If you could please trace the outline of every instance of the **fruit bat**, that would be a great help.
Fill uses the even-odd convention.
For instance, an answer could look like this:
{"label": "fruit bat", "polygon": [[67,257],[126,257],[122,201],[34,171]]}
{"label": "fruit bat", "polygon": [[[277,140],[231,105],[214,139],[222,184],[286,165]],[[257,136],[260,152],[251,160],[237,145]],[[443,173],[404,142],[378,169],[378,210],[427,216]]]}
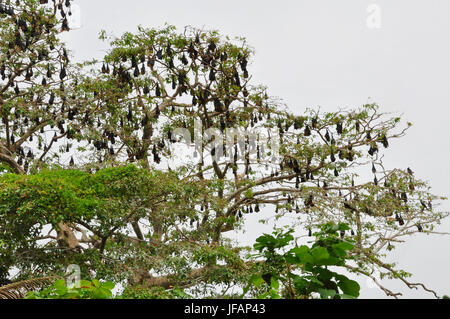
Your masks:
{"label": "fruit bat", "polygon": [[304,131],[304,135],[306,136],[310,136],[311,135],[311,131],[308,125],[307,124]]}
{"label": "fruit bat", "polygon": [[353,151],[349,151],[348,154],[348,159],[349,161],[353,161],[354,157],[354,155]]}
{"label": "fruit bat", "polygon": [[215,74],[213,69],[212,68],[209,74],[209,79],[211,82],[216,80]]}
{"label": "fruit bat", "polygon": [[147,114],[145,114],[145,116],[143,120],[142,119],[141,124],[144,128],[148,123],[149,119]]}
{"label": "fruit bat", "polygon": [[342,122],[338,122],[336,128],[336,130],[338,134],[342,134],[343,133],[343,129]]}
{"label": "fruit bat", "polygon": [[333,161],[333,163],[336,162],[336,158],[333,151],[332,153],[331,151],[330,159],[332,163]]}
{"label": "fruit bat", "polygon": [[422,200],[420,200],[420,202],[424,209],[428,209],[428,207],[424,201]]}
{"label": "fruit bat", "polygon": [[385,135],[384,135],[382,139],[382,143],[385,148],[388,148],[389,146],[388,140]]}
{"label": "fruit bat", "polygon": [[53,105],[55,98],[55,94],[52,92],[50,95],[49,102],[47,102],[51,105]]}
{"label": "fruit bat", "polygon": [[272,286],[271,285],[272,274],[268,273],[266,273],[261,276],[265,282],[268,286]]}
{"label": "fruit bat", "polygon": [[155,163],[159,164],[161,159],[160,158],[158,154],[154,154],[153,158]]}
{"label": "fruit bat", "polygon": [[132,121],[133,117],[133,115],[132,110],[130,105],[127,115],[127,119],[128,121]]}
{"label": "fruit bat", "polygon": [[63,80],[67,75],[65,67],[63,66],[60,72],[60,80]]}
{"label": "fruit bat", "polygon": [[228,56],[226,52],[223,52],[220,57],[221,61],[223,62],[227,60],[228,58]]}
{"label": "fruit bat", "polygon": [[166,48],[166,52],[167,56],[171,57],[173,53],[172,48],[171,50],[171,45],[172,44],[168,43]]}
{"label": "fruit bat", "polygon": [[330,137],[328,129],[325,134],[325,138],[327,142],[329,142],[331,138]]}
{"label": "fruit bat", "polygon": [[29,69],[26,74],[25,79],[26,81],[30,81],[32,76],[32,74]]}
{"label": "fruit bat", "polygon": [[217,98],[215,98],[214,101],[214,108],[216,112],[220,112],[221,114],[222,110],[222,105],[219,99]]}
{"label": "fruit bat", "polygon": [[401,213],[398,218],[399,225],[402,226],[403,226],[405,222],[404,221],[401,215]]}
{"label": "fruit bat", "polygon": [[223,117],[220,117],[220,124],[221,130],[223,133],[224,129],[225,131],[226,125],[225,121]]}
{"label": "fruit bat", "polygon": [[155,58],[153,57],[149,57],[148,60],[147,65],[152,68],[154,67],[155,62]]}
{"label": "fruit bat", "polygon": [[406,203],[408,199],[407,196],[406,192],[402,192],[401,195],[401,199]]}
{"label": "fruit bat", "polygon": [[187,65],[189,63],[184,53],[183,54],[181,58],[181,62],[184,64],[182,65]]}
{"label": "fruit bat", "polygon": [[208,50],[214,52],[216,48],[216,45],[214,41],[212,40],[211,39],[209,46],[208,45]]}
{"label": "fruit bat", "polygon": [[310,194],[305,204],[305,206],[310,207],[314,207],[314,203],[313,200],[314,200],[314,196],[311,194]]}

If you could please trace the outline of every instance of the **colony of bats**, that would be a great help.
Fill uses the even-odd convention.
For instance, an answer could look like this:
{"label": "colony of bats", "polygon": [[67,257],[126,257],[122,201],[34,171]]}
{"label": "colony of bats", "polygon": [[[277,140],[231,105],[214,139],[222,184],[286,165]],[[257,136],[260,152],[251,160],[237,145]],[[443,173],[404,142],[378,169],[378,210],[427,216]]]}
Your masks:
{"label": "colony of bats", "polygon": [[[8,50],[2,53],[0,69],[3,105],[6,101],[20,98],[27,102],[30,108],[13,107],[2,117],[7,151],[15,156],[17,164],[25,172],[29,170],[30,162],[38,158],[42,160],[54,142],[62,138],[66,139],[61,148],[68,154],[74,143],[70,142],[81,132],[97,152],[99,162],[116,158],[123,146],[129,161],[149,159],[158,165],[168,152],[169,144],[173,143],[172,129],[177,126],[192,128],[192,116],[200,117],[204,130],[213,127],[223,132],[228,128],[243,125],[251,128],[273,126],[278,128],[281,143],[293,141],[299,146],[307,137],[314,141],[320,136],[329,148],[329,155],[319,160],[334,164],[328,167],[335,178],[340,178],[340,162],[353,163],[357,154],[352,145],[343,148],[338,138],[353,129],[353,134],[365,134],[364,144],[369,146],[367,153],[374,158],[379,151],[379,146],[389,147],[388,136],[380,134],[373,136],[371,131],[363,129],[358,119],[351,121],[337,120],[334,127],[324,126],[318,118],[291,117],[273,108],[264,89],[251,87],[248,69],[249,52],[223,45],[218,39],[199,30],[191,30],[190,35],[167,41],[145,35],[129,51],[117,44],[98,66],[99,85],[88,82],[79,93],[77,80],[70,73],[70,60],[66,49],[53,39],[54,33],[69,30],[67,17],[70,13],[70,1],[43,1],[39,3],[54,9],[54,19],[41,17],[17,1],[0,1],[0,19],[12,22],[2,41],[7,41]],[[286,154],[278,167],[273,167],[269,177],[275,179],[284,175],[292,176],[293,192],[276,201],[284,204],[289,212],[308,211],[316,206],[317,195],[313,193],[299,195],[303,184],[318,185],[327,194],[328,185],[325,180],[322,187],[316,177],[318,163],[297,154]],[[255,165],[263,165],[263,151],[258,144],[255,158],[249,158],[250,141],[246,140],[244,145],[234,144],[232,172],[236,179],[240,174],[238,167],[244,167],[243,174],[249,180]],[[376,214],[350,191],[344,197],[339,189],[345,210],[360,211],[370,216]],[[249,199],[228,212],[239,220],[246,213],[260,212],[260,207],[264,202],[252,203]],[[37,140],[40,154],[36,154],[30,149],[25,152],[23,136],[32,144],[34,136],[45,132],[49,128],[54,131],[54,135],[44,146],[41,138]],[[385,179],[384,186],[393,200],[408,203],[406,191],[399,192]],[[170,124],[163,135],[156,128],[162,118]],[[373,185],[379,185],[376,166],[372,163]],[[204,154],[196,154],[202,158],[199,167],[199,178],[203,178]],[[423,210],[431,210],[431,201],[420,200]],[[395,220],[402,226],[405,222],[401,213],[395,212]],[[238,163],[238,149],[245,155],[243,163]],[[71,156],[68,165],[75,166],[75,158]],[[213,147],[208,153],[214,157],[217,150]],[[414,192],[414,185],[411,181],[409,188]],[[421,225],[417,225],[419,231],[423,230]],[[407,173],[412,177],[412,170]],[[26,135],[32,129],[32,134]]]}

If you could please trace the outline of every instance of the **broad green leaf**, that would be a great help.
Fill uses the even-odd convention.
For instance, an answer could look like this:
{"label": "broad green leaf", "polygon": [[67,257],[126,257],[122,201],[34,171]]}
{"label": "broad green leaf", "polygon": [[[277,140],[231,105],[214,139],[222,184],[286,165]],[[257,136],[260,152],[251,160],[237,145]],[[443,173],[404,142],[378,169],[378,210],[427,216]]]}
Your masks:
{"label": "broad green leaf", "polygon": [[93,279],[92,282],[93,285],[97,288],[101,287],[102,285],[100,281],[96,279]]}
{"label": "broad green leaf", "polygon": [[342,241],[340,242],[331,246],[334,248],[337,248],[341,249],[345,251],[346,250],[352,250],[354,247],[355,246],[351,243],[344,241]]}
{"label": "broad green leaf", "polygon": [[276,290],[280,289],[279,288],[279,280],[273,277],[271,279],[271,288],[275,289]]}
{"label": "broad green leaf", "polygon": [[265,282],[263,278],[259,275],[254,275],[251,279],[251,281],[255,287],[259,287],[260,286]]}
{"label": "broad green leaf", "polygon": [[113,282],[107,281],[106,283],[105,281],[102,285],[102,289],[103,288],[111,290],[114,289],[115,285]]}
{"label": "broad green leaf", "polygon": [[344,294],[356,297],[358,297],[360,293],[360,286],[356,281],[345,278],[346,279],[340,278],[342,279],[338,281],[338,285],[341,290],[342,290]]}
{"label": "broad green leaf", "polygon": [[311,250],[311,253],[314,258],[314,262],[320,262],[329,258],[330,257],[328,252],[326,248],[322,247],[316,247]]}

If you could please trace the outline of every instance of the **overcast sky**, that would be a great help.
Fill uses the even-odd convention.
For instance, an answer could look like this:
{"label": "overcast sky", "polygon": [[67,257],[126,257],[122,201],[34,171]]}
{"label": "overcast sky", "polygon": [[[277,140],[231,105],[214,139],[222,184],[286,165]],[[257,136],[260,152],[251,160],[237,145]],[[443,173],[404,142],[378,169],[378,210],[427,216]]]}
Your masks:
{"label": "overcast sky", "polygon": [[[320,107],[324,110],[334,111],[341,107],[357,107],[368,102],[377,102],[384,112],[403,113],[403,117],[414,124],[406,137],[392,143],[386,153],[385,162],[389,168],[413,168],[417,176],[430,181],[435,193],[448,196],[450,169],[450,127],[449,123],[450,105],[450,46],[448,41],[450,33],[450,2],[446,0],[394,0],[376,1],[354,0],[293,0],[289,1],[243,0],[210,1],[194,0],[149,1],[145,0],[74,0],[81,12],[81,27],[63,36],[77,60],[96,58],[101,59],[107,46],[97,39],[100,29],[118,35],[125,31],[136,31],[137,26],[160,27],[166,22],[182,29],[187,25],[208,29],[218,29],[223,35],[244,36],[256,51],[255,60],[251,67],[254,81],[268,86],[270,94],[282,98],[293,112],[300,113],[307,107]],[[450,294],[450,237],[420,235],[393,252],[390,258],[406,270],[414,274],[412,281],[421,281],[442,294]],[[398,282],[386,282],[388,288],[403,292],[405,297],[420,298],[433,297],[422,290],[411,291]],[[383,293],[362,280],[362,298],[385,297]],[[438,230],[450,232],[450,220]],[[443,209],[449,210],[450,205],[446,202]],[[255,233],[248,239],[257,238]]]}

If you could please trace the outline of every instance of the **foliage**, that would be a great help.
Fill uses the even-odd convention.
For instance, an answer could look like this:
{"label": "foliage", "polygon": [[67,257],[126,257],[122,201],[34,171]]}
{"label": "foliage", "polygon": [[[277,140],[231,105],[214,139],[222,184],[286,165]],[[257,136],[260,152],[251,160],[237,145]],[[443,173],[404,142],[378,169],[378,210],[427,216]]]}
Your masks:
{"label": "foliage", "polygon": [[146,287],[142,287],[136,286],[138,287],[132,287],[125,289],[121,295],[116,298],[119,299],[187,299],[192,298],[188,294],[181,289],[175,288],[166,289],[162,287],[154,287],[150,288]]}
{"label": "foliage", "polygon": [[[340,267],[345,266],[346,260],[352,258],[347,254],[355,247],[352,241],[339,238],[341,232],[349,229],[348,225],[342,223],[337,225],[327,224],[322,226],[320,231],[313,235],[317,237],[311,248],[305,245],[293,247],[283,252],[294,242],[293,229],[286,232],[275,231],[273,236],[266,234],[258,238],[254,248],[260,253],[255,257],[264,257],[263,266],[260,274],[253,275],[250,284],[257,288],[267,285],[266,291],[260,294],[257,298],[278,298],[282,296],[286,298],[310,298],[315,293],[319,294],[322,299],[332,298],[337,299],[358,297],[360,288],[358,283],[339,273],[329,270],[329,267]],[[245,290],[246,294],[250,287]]]}
{"label": "foliage", "polygon": [[[175,172],[170,173],[152,172],[129,165],[121,167],[104,169],[94,174],[79,171],[69,170],[43,171],[34,175],[24,175],[8,174],[0,177],[0,217],[2,221],[0,228],[0,237],[1,241],[0,254],[3,266],[14,265],[25,274],[32,270],[32,264],[39,260],[40,271],[65,271],[59,268],[73,263],[82,265],[86,276],[91,271],[102,272],[102,264],[101,255],[105,258],[117,256],[117,260],[109,264],[104,276],[123,275],[127,270],[123,268],[127,254],[121,254],[121,250],[129,251],[129,244],[121,238],[132,221],[130,211],[137,216],[147,214],[146,210],[156,202],[164,200],[167,208],[173,213],[178,213],[185,216],[189,214],[182,204],[188,199],[194,201],[198,193],[198,186],[192,183],[181,183]],[[48,224],[57,228],[60,222],[86,224],[93,225],[89,228],[93,233],[91,240],[94,244],[82,247],[82,243],[76,241],[76,247],[67,246],[65,250],[55,250],[54,242],[50,241],[43,245],[37,240],[39,235]],[[149,239],[148,245],[142,246],[142,250],[155,250],[157,245],[157,238]],[[85,233],[83,240],[89,241]],[[64,240],[58,237],[57,241]]]}
{"label": "foliage", "polygon": [[92,281],[84,280],[80,281],[80,287],[68,287],[64,279],[59,279],[51,286],[47,288],[43,289],[38,292],[29,292],[26,297],[26,299],[110,299],[112,296],[112,289],[114,289],[114,283],[110,282],[103,282],[103,283],[98,280],[94,279]]}

